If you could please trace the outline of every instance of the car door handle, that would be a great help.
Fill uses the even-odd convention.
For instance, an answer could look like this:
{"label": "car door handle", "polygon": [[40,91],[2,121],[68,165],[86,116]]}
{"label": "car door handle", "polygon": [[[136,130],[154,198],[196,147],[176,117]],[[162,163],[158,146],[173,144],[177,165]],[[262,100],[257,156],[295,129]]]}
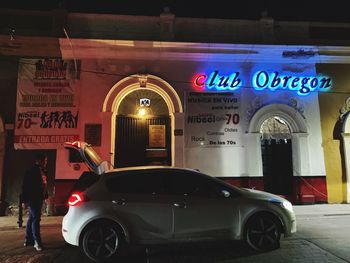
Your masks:
{"label": "car door handle", "polygon": [[123,206],[124,205],[126,204],[126,200],[124,199],[120,199],[116,200],[113,200],[112,203]]}
{"label": "car door handle", "polygon": [[186,203],[181,203],[183,202],[179,203],[174,203],[174,206],[180,208],[186,208],[186,206],[187,208]]}

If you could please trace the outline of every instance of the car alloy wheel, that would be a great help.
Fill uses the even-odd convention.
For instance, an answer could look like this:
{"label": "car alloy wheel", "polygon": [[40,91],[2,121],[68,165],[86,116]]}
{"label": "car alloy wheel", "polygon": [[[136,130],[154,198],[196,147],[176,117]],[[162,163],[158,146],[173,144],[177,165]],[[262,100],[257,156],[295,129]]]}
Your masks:
{"label": "car alloy wheel", "polygon": [[112,223],[108,222],[100,222],[92,225],[84,232],[82,239],[82,247],[83,251],[87,257],[96,262],[104,262],[116,256],[122,242],[122,237],[121,233],[116,225]]}
{"label": "car alloy wheel", "polygon": [[249,220],[247,224],[246,231],[246,240],[249,246],[255,250],[260,252],[267,251],[279,248],[280,244],[281,228],[279,222],[273,216],[266,214],[263,214],[256,216]]}

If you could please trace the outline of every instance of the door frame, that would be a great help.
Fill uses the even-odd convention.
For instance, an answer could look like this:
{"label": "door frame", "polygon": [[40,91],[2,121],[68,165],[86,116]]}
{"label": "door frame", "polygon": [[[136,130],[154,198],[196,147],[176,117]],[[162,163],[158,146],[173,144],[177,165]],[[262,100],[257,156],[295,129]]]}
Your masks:
{"label": "door frame", "polygon": [[248,164],[248,173],[252,176],[263,177],[261,147],[260,136],[261,138],[260,128],[263,122],[267,119],[274,116],[280,117],[288,122],[290,126],[292,138],[293,176],[301,176],[309,173],[310,169],[309,156],[308,136],[309,136],[307,125],[302,115],[292,107],[284,104],[269,104],[256,111],[250,121],[248,131],[245,136],[247,148],[246,154],[246,158],[256,160]]}
{"label": "door frame", "polygon": [[[165,130],[165,145],[164,149],[166,152],[166,156],[157,156],[152,159],[161,159],[161,160],[166,162],[168,166],[171,161],[172,154],[171,149],[171,120],[169,116],[154,116],[147,118],[139,118],[131,116],[116,115],[116,132],[120,131],[122,135],[121,138],[126,138],[120,143],[116,140],[115,142],[116,158],[115,162],[119,161],[123,163],[118,165],[117,167],[121,167],[145,165],[150,165],[149,161],[152,157],[147,156],[147,150],[152,148],[147,148],[149,140],[147,140],[149,135],[149,125],[164,125],[166,129]],[[126,165],[125,158],[119,158],[123,152],[125,157],[129,155],[129,157]],[[138,157],[141,157],[140,162],[143,158],[143,164],[139,162],[129,162],[132,160],[134,161],[138,159]],[[143,151],[144,156],[142,157],[137,154],[142,154]],[[116,138],[118,138],[118,134],[116,134]],[[126,121],[128,124],[124,125]]]}
{"label": "door frame", "polygon": [[164,100],[168,108],[170,118],[171,132],[171,165],[174,166],[183,167],[184,163],[184,136],[175,136],[175,130],[184,130],[184,121],[185,119],[181,100],[174,88],[166,81],[156,76],[149,74],[136,74],[122,79],[113,86],[107,95],[104,102],[102,111],[103,113],[103,125],[107,128],[106,135],[102,139],[102,146],[110,149],[108,158],[114,167],[115,153],[116,125],[116,117],[118,113],[118,109],[122,101],[128,94],[137,90],[150,90],[160,95]]}

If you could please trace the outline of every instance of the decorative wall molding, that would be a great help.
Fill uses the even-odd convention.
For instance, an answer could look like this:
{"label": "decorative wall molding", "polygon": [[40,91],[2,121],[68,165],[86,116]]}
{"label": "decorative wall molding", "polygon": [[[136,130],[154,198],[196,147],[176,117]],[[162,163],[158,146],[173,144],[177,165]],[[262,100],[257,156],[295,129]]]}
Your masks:
{"label": "decorative wall molding", "polygon": [[138,80],[141,88],[145,88],[147,85],[148,76],[146,75],[139,75],[139,76]]}
{"label": "decorative wall molding", "polygon": [[288,104],[289,106],[293,108],[300,113],[303,118],[306,119],[304,115],[304,106],[300,101],[295,98],[290,98]]}
{"label": "decorative wall molding", "polygon": [[250,106],[247,110],[246,112],[246,116],[245,118],[248,124],[249,124],[250,121],[252,117],[258,109],[259,110],[263,105],[263,104],[261,96],[258,96],[251,100]]}
{"label": "decorative wall molding", "polygon": [[342,121],[344,121],[344,118],[350,110],[350,97],[348,97],[345,101],[343,105],[339,111],[340,113],[339,119]]}

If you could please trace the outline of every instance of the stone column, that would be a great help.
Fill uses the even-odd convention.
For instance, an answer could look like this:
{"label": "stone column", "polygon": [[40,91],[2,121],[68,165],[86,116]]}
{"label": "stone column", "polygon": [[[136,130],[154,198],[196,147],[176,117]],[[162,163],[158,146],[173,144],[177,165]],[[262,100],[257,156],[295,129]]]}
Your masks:
{"label": "stone column", "polygon": [[246,145],[246,152],[245,157],[247,166],[246,169],[248,176],[263,176],[262,161],[261,142],[261,138],[260,140],[261,134],[259,133],[247,133],[246,135],[245,133]]}
{"label": "stone column", "polygon": [[183,167],[184,165],[184,146],[185,148],[184,141],[184,122],[185,114],[183,113],[175,113],[172,117],[172,128],[173,126],[172,133],[172,155],[173,153],[172,160],[173,160],[172,165],[179,167]]}
{"label": "stone column", "polygon": [[292,143],[293,171],[293,175],[296,176],[302,176],[309,175],[310,173],[310,164],[308,146],[308,133],[292,133]]}
{"label": "stone column", "polygon": [[114,161],[114,157],[115,151],[114,147],[115,139],[115,120],[113,121],[114,125],[114,127],[112,127],[112,118],[116,118],[115,117],[112,112],[101,112],[102,125],[101,146],[101,158],[104,160],[111,162],[115,167]]}

